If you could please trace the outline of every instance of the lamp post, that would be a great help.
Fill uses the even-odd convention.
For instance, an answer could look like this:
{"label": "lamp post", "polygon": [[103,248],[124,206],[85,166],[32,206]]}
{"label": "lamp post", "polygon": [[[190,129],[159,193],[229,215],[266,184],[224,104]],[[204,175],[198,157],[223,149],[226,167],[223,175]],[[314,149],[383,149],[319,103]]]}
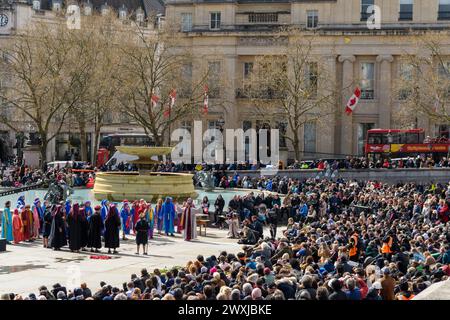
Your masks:
{"label": "lamp post", "polygon": [[225,137],[223,135],[225,122],[222,116],[218,121],[217,119],[217,124],[219,125],[219,129],[221,133],[222,137],[222,145],[223,151],[224,149],[223,156],[224,158],[222,159],[223,163],[225,163],[227,158],[226,150],[225,145]]}

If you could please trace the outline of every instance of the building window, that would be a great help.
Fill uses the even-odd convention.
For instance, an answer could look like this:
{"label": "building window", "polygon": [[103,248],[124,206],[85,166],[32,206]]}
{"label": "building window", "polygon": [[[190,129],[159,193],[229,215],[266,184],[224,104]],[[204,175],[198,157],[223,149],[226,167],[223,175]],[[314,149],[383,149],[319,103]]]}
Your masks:
{"label": "building window", "polygon": [[220,83],[221,69],[221,65],[220,61],[212,61],[208,63],[208,81],[209,97],[212,98],[216,98],[220,96]]}
{"label": "building window", "polygon": [[450,20],[450,0],[439,0],[439,7],[438,16],[438,20]]}
{"label": "building window", "polygon": [[313,29],[318,27],[318,11],[316,10],[308,10],[307,13],[307,28]]}
{"label": "building window", "polygon": [[33,9],[36,10],[40,10],[41,6],[41,1],[39,0],[34,0],[33,3]]}
{"label": "building window", "polygon": [[438,138],[442,138],[449,139],[450,137],[450,125],[443,124],[438,126]]}
{"label": "building window", "polygon": [[409,63],[404,62],[400,64],[399,69],[399,74],[400,86],[398,94],[399,94],[399,100],[406,100],[411,94],[412,93],[411,82],[413,78],[413,67],[414,66]]}
{"label": "building window", "polygon": [[179,93],[180,98],[186,98],[192,95],[192,63],[187,63],[182,65],[181,72],[182,84],[181,89]]}
{"label": "building window", "polygon": [[357,153],[359,156],[363,156],[365,152],[364,148],[366,140],[367,132],[369,130],[373,129],[375,125],[374,123],[358,123],[357,130]]}
{"label": "building window", "polygon": [[441,80],[442,87],[440,88],[444,91],[446,86],[447,88],[447,94],[450,94],[450,61],[443,61],[443,62],[439,64],[438,70],[439,74],[439,77]]}
{"label": "building window", "polygon": [[374,99],[374,91],[375,71],[375,64],[373,63],[361,63],[361,99],[370,100]]}
{"label": "building window", "polygon": [[413,0],[400,0],[400,6],[399,19],[400,21],[409,20],[413,20]]}
{"label": "building window", "polygon": [[316,123],[312,122],[308,122],[304,124],[304,150],[305,156],[315,156],[316,150]]}
{"label": "building window", "polygon": [[192,29],[192,13],[181,13],[181,28],[182,32],[190,32]]}
{"label": "building window", "polygon": [[368,12],[369,7],[374,5],[374,0],[361,0],[361,21],[367,21],[371,15],[372,16],[374,14],[374,10],[372,10]]}
{"label": "building window", "polygon": [[220,29],[221,19],[221,13],[219,12],[211,12],[210,15],[210,28],[211,30],[215,30]]}
{"label": "building window", "polygon": [[278,13],[250,13],[248,16],[248,22],[251,23],[271,23],[278,22]]}
{"label": "building window", "polygon": [[276,127],[279,131],[279,146],[283,148],[287,147],[286,135],[287,133],[288,123],[285,121],[277,121],[276,123]]}
{"label": "building window", "polygon": [[189,133],[191,133],[192,127],[192,122],[190,121],[181,121],[181,127],[182,129],[186,129]]}
{"label": "building window", "polygon": [[244,66],[243,75],[244,79],[248,79],[253,70],[253,62],[244,62]]}

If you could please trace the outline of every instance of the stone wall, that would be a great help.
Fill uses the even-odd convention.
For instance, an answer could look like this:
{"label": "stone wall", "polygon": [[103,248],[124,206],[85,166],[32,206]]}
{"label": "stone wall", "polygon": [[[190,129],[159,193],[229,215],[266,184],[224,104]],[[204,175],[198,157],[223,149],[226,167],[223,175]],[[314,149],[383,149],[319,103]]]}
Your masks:
{"label": "stone wall", "polygon": [[[361,181],[374,180],[391,183],[408,182],[420,182],[424,183],[433,182],[438,182],[445,183],[450,182],[450,168],[417,169],[409,168],[407,169],[382,169],[360,170],[342,170],[338,171],[334,179],[341,178],[349,180],[356,180]],[[304,179],[318,177],[323,178],[325,174],[318,170],[279,170],[276,174],[283,177],[285,176],[293,178]],[[261,171],[236,171],[242,176],[246,176],[257,177],[261,176]],[[227,171],[228,175],[233,175],[235,171]]]}

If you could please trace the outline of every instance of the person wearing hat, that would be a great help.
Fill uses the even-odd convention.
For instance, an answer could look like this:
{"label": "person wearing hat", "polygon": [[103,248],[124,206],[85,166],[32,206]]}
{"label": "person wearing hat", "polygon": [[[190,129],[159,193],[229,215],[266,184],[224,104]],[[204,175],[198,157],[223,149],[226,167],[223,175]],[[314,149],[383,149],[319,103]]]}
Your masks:
{"label": "person wearing hat", "polygon": [[67,246],[66,230],[66,226],[64,208],[62,205],[57,205],[54,209],[52,213],[52,218],[51,231],[49,236],[49,240],[50,247],[57,251],[62,247]]}
{"label": "person wearing hat", "polygon": [[126,235],[129,235],[130,233],[132,223],[130,206],[128,200],[124,200],[123,202],[123,206],[121,210],[120,214],[122,225],[122,232],[123,236],[122,238],[123,240],[127,240]]}
{"label": "person wearing hat", "polygon": [[147,220],[145,212],[140,213],[140,218],[137,222],[135,226],[136,236],[137,251],[136,254],[139,255],[140,249],[141,244],[143,248],[143,255],[147,255],[148,236],[150,225],[148,221]]}
{"label": "person wearing hat", "polygon": [[183,208],[183,212],[181,216],[181,221],[180,225],[182,226],[184,235],[184,240],[186,241],[190,241],[197,238],[197,234],[196,229],[197,225],[196,220],[196,215],[199,211],[196,209],[192,199],[190,198],[188,199],[187,199],[185,207]]}
{"label": "person wearing hat", "polygon": [[100,253],[99,249],[102,247],[102,243],[101,238],[104,227],[104,226],[100,211],[101,211],[101,207],[102,206],[98,205],[94,208],[94,213],[89,220],[88,243],[88,247],[92,248],[91,249],[91,253],[92,251],[93,253],[95,248],[95,252]]}
{"label": "person wearing hat", "polygon": [[365,299],[366,300],[382,300],[382,298],[380,294],[381,292],[382,286],[380,282],[379,281],[375,281],[372,286],[369,290]]}
{"label": "person wearing hat", "polygon": [[22,209],[21,213],[21,217],[23,225],[23,240],[28,242],[32,242],[33,240],[33,228],[34,224],[33,215],[30,209],[30,205],[28,204]]}
{"label": "person wearing hat", "polygon": [[38,239],[40,235],[40,232],[42,232],[42,222],[44,214],[44,210],[41,204],[41,202],[39,198],[35,198],[33,208],[32,206],[33,220],[33,239]]}
{"label": "person wearing hat", "polygon": [[162,206],[163,221],[164,229],[166,236],[174,236],[174,226],[176,215],[176,210],[171,197],[166,197],[165,201]]}
{"label": "person wearing hat", "polygon": [[13,231],[12,216],[10,208],[11,207],[11,203],[12,202],[8,201],[5,203],[5,207],[2,213],[1,218],[1,226],[2,228],[1,233],[1,237],[5,239],[7,239],[6,240],[8,244],[14,240],[13,235]]}
{"label": "person wearing hat", "polygon": [[118,208],[115,204],[112,204],[107,214],[105,221],[105,230],[104,234],[105,248],[108,248],[108,253],[111,253],[111,249],[113,249],[113,253],[116,254],[118,253],[116,249],[120,246],[120,236],[119,236],[121,224]]}
{"label": "person wearing hat", "polygon": [[47,206],[45,208],[43,219],[43,247],[45,248],[49,248],[49,237],[51,232],[52,220],[53,218],[52,213],[52,209],[54,209],[54,207],[50,208],[51,207]]}

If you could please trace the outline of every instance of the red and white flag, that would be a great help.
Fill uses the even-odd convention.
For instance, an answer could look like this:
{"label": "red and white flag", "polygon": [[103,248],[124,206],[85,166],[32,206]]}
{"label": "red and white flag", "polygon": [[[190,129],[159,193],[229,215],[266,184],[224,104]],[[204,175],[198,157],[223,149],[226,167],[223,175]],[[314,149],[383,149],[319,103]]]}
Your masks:
{"label": "red and white flag", "polygon": [[164,112],[163,115],[165,118],[169,118],[171,114],[171,109],[174,107],[176,99],[176,90],[174,89],[172,89],[169,95],[169,99],[170,99],[168,107]]}
{"label": "red and white flag", "polygon": [[206,84],[204,88],[204,92],[203,109],[203,113],[206,114],[208,113],[209,104],[208,91],[208,87]]}
{"label": "red and white flag", "polygon": [[157,104],[159,100],[159,97],[157,95],[153,94],[152,93],[151,100],[151,101],[154,108]]}
{"label": "red and white flag", "polygon": [[174,89],[172,89],[169,95],[170,99],[170,105],[169,103],[170,108],[173,108],[175,104],[176,98],[176,90]]}
{"label": "red and white flag", "polygon": [[359,87],[357,87],[354,92],[352,96],[347,103],[345,111],[348,114],[346,115],[351,115],[353,111],[358,103],[361,95],[361,91]]}

